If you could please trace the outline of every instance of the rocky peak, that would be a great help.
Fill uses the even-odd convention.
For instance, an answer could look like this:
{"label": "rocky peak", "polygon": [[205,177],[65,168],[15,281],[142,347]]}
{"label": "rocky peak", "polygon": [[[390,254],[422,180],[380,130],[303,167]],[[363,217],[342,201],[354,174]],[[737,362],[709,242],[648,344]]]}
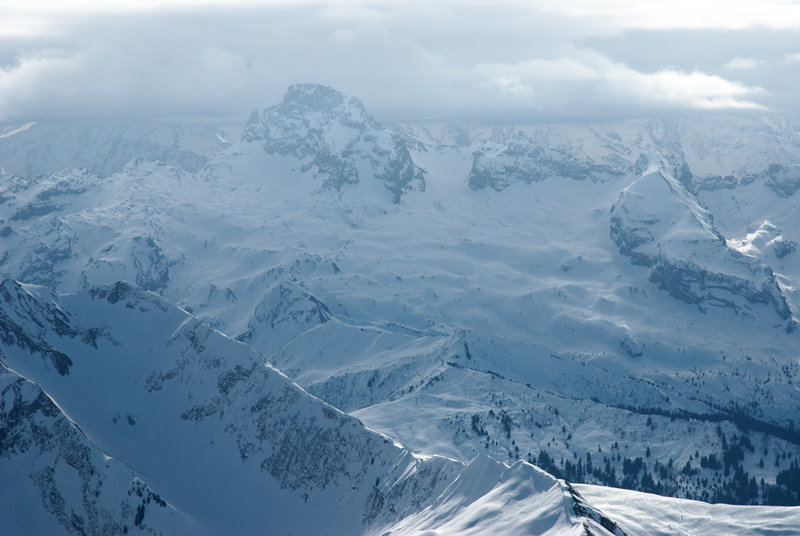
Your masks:
{"label": "rocky peak", "polygon": [[361,101],[320,84],[297,84],[289,87],[281,103],[267,108],[262,113],[254,112],[245,127],[242,142],[260,142],[268,154],[296,158],[304,162],[300,167],[303,172],[311,172],[317,178],[322,179],[322,188],[340,191],[345,184],[358,184],[367,175],[382,182],[393,195],[393,201],[397,203],[404,192],[425,189],[424,171],[413,162],[406,139],[397,132],[389,130],[367,113]]}
{"label": "rocky peak", "polygon": [[346,127],[360,131],[383,128],[366,110],[362,102],[358,99],[344,94],[330,87],[314,83],[303,83],[290,86],[285,94],[281,103],[265,108],[262,113],[252,112],[242,136],[243,141],[271,140],[289,136],[324,137],[326,131],[336,127]]}
{"label": "rocky peak", "polygon": [[328,86],[314,83],[304,83],[290,85],[283,98],[282,105],[286,110],[305,112],[321,112],[342,115],[352,115],[357,111],[363,116],[368,116],[362,102],[357,98],[348,96]]}
{"label": "rocky peak", "polygon": [[770,268],[754,258],[747,256],[728,246],[725,239],[715,227],[710,213],[700,206],[696,198],[662,164],[654,165],[650,162],[644,174],[621,193],[611,209],[610,237],[616,244],[621,254],[629,257],[632,263],[650,268],[649,280],[676,299],[696,305],[702,310],[709,306],[729,308],[740,315],[753,315],[752,308],[758,304],[771,306],[783,320],[789,320],[787,331],[795,329],[788,304]]}

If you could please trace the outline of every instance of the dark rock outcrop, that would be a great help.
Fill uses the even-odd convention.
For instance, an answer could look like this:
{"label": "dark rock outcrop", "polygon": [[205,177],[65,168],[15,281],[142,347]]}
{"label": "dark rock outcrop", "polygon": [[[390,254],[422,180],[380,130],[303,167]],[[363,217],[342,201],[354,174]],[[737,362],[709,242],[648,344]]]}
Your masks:
{"label": "dark rock outcrop", "polygon": [[473,165],[468,177],[469,187],[475,190],[491,187],[498,192],[515,183],[526,183],[539,182],[551,177],[561,177],[577,180],[586,180],[599,181],[624,174],[624,170],[618,170],[604,164],[580,160],[565,152],[541,146],[537,144],[522,132],[517,132],[501,151],[484,150],[476,152],[473,158]]}
{"label": "dark rock outcrop", "polygon": [[253,112],[243,132],[242,141],[259,142],[268,154],[290,156],[304,161],[302,171],[313,171],[314,175],[323,180],[323,189],[340,190],[346,185],[358,184],[361,180],[378,179],[391,194],[396,204],[407,191],[425,189],[425,171],[412,161],[407,140],[401,135],[386,128],[367,112],[360,100],[345,95],[329,87],[317,84],[297,84],[290,87],[280,104],[267,108],[261,113]]}
{"label": "dark rock outcrop", "polygon": [[678,180],[656,169],[650,169],[621,193],[611,209],[610,236],[622,254],[630,258],[632,263],[650,268],[649,280],[674,298],[700,307],[715,306],[730,308],[738,314],[749,314],[752,306],[758,304],[770,306],[783,321],[791,318],[791,311],[770,267],[727,246],[725,238],[714,228],[712,218]]}

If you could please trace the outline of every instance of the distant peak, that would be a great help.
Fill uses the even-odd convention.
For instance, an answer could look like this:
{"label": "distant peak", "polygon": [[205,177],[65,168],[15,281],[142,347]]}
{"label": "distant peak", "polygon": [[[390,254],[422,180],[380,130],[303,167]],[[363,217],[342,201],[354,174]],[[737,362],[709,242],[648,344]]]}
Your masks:
{"label": "distant peak", "polygon": [[283,105],[291,107],[300,107],[315,110],[329,112],[348,104],[363,109],[363,104],[356,98],[347,96],[331,87],[315,83],[303,83],[299,84],[294,84],[289,87],[283,99]]}
{"label": "distant peak", "polygon": [[242,140],[249,141],[271,139],[282,139],[284,144],[298,136],[297,121],[312,125],[314,129],[329,131],[332,124],[340,124],[359,131],[367,129],[383,129],[382,125],[369,114],[359,99],[342,93],[331,87],[315,83],[301,83],[289,86],[282,100],[279,104],[265,108],[262,113],[254,112],[249,119],[242,136]]}

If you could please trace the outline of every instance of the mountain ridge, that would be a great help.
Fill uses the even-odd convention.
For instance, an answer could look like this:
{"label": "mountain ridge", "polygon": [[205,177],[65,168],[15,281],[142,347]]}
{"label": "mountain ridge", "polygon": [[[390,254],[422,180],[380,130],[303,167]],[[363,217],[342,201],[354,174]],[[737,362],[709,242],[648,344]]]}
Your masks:
{"label": "mountain ridge", "polygon": [[[90,289],[75,296],[46,296],[41,303],[42,290],[5,280],[2,308],[4,333],[19,332],[39,325],[46,331],[37,348],[5,340],[3,366],[43,386],[48,397],[56,402],[55,414],[64,411],[72,423],[108,459],[121,460],[132,472],[154,483],[159,492],[147,491],[146,504],[152,499],[158,506],[181,512],[192,521],[179,532],[198,529],[212,533],[233,528],[248,533],[267,522],[275,530],[334,530],[349,533],[370,533],[425,506],[458,475],[465,479],[471,470],[445,458],[417,459],[385,437],[366,430],[353,418],[308,395],[279,372],[252,356],[249,364],[234,355],[252,351],[214,331],[155,295],[124,283]],[[78,343],[103,353],[104,366],[89,352],[74,352],[72,370],[65,374],[34,355],[40,348],[77,348],[73,342],[82,332],[118,333],[116,340],[82,339]],[[552,489],[557,496],[564,493],[555,478],[540,472],[537,494]],[[236,467],[266,454],[255,479]],[[218,433],[189,431],[214,417],[223,420]],[[246,488],[245,497],[238,491],[235,504],[223,500],[214,490],[241,488]],[[157,331],[148,323],[130,323],[131,316],[152,316],[155,307],[160,318]],[[562,513],[553,520],[555,530],[592,521],[574,520]],[[180,395],[174,390],[184,384],[190,405],[175,420],[174,409],[180,410]],[[28,314],[15,317],[18,300],[35,300]],[[331,510],[320,518],[299,517],[306,502],[313,511]],[[203,462],[202,480],[192,475],[201,460],[214,458],[216,467]],[[73,325],[93,318],[106,325],[87,329]],[[258,368],[266,372],[271,388],[260,387]],[[132,327],[129,335],[111,327],[120,322]],[[144,527],[145,513],[132,520],[135,527]],[[200,450],[210,450],[206,455],[198,452],[203,438],[214,438]],[[106,385],[86,375],[90,373],[105,378]],[[509,470],[500,464],[498,470],[512,480]],[[53,321],[51,311],[61,311],[65,315]],[[270,474],[276,484],[265,483],[263,473]],[[271,497],[256,509],[257,497]],[[153,405],[146,402],[147,396],[161,399]],[[472,502],[459,501],[457,512]],[[149,369],[150,363],[173,369]],[[452,515],[452,511],[438,514],[440,520]],[[248,421],[256,420],[256,428],[248,430]],[[156,449],[157,457],[139,449]],[[493,487],[491,480],[474,484]],[[497,465],[486,457],[480,464]],[[244,414],[236,407],[246,401]],[[213,347],[226,347],[225,356]],[[234,443],[225,437],[238,434]],[[168,353],[158,349],[165,343]]]}

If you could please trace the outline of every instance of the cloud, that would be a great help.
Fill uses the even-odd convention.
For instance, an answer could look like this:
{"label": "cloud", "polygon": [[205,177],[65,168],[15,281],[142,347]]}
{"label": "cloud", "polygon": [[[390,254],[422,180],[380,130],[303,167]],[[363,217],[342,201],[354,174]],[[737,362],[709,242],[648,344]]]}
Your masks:
{"label": "cloud", "polygon": [[33,22],[43,19],[77,15],[173,12],[180,11],[184,12],[223,8],[234,9],[266,10],[313,7],[332,16],[347,18],[367,15],[380,18],[417,17],[437,17],[458,12],[479,10],[520,14],[527,22],[544,13],[552,13],[563,19],[579,19],[587,22],[582,26],[601,33],[635,30],[715,29],[738,30],[755,27],[782,30],[800,29],[800,4],[790,0],[647,0],[540,0],[496,0],[492,2],[477,0],[388,0],[378,3],[371,0],[169,0],[107,0],[100,2],[93,0],[28,0],[3,6],[6,16],[0,19],[0,36],[3,29],[11,26],[8,21],[12,15]]}
{"label": "cloud", "polygon": [[[742,57],[725,63],[720,59],[697,66],[707,52],[695,48],[670,57],[670,51],[679,47],[661,46],[663,30],[650,30],[654,18],[634,2],[527,2],[508,0],[496,3],[410,0],[403,2],[374,3],[358,0],[344,2],[181,0],[164,8],[161,2],[109,2],[98,12],[91,1],[81,0],[69,10],[56,0],[31,0],[0,9],[0,119],[36,120],[45,118],[123,115],[142,117],[226,117],[242,122],[250,111],[277,102],[290,83],[316,80],[361,98],[376,115],[387,118],[509,114],[538,117],[627,116],[674,110],[763,110],[776,102],[796,111],[798,103],[782,81],[795,49],[783,50],[787,57],[771,67],[770,80],[753,78],[752,60]],[[599,52],[586,41],[593,35],[622,31],[631,36],[630,48],[643,51],[635,64],[615,58],[615,51]],[[756,4],[732,2],[720,25],[735,26]],[[769,1],[753,24],[774,24],[783,4]],[[677,15],[672,14],[657,27],[678,25]],[[677,1],[676,13],[685,15],[691,3]],[[698,2],[698,14],[721,4]],[[8,20],[29,21],[9,31]],[[655,2],[654,14],[666,10],[667,3]],[[728,79],[734,69],[745,81]],[[793,20],[790,12],[781,24]]]}
{"label": "cloud", "polygon": [[764,63],[764,61],[751,58],[734,58],[725,64],[725,69],[732,70],[740,70],[753,69]]}
{"label": "cloud", "polygon": [[753,110],[763,109],[765,107],[750,99],[763,93],[763,89],[759,87],[751,87],[716,76],[698,72],[687,73],[668,69],[650,73],[642,73],[622,68],[618,83],[627,80],[633,96],[657,105],[662,104],[670,107],[706,110],[734,109]]}
{"label": "cloud", "polygon": [[533,96],[534,94],[531,88],[523,82],[519,76],[499,76],[491,77],[486,84],[487,87],[493,87],[501,92],[508,93],[518,96]]}
{"label": "cloud", "polygon": [[592,20],[599,26],[603,26],[610,32],[634,29],[639,30],[672,30],[681,29],[704,30],[720,29],[725,30],[741,30],[751,28],[766,28],[780,30],[800,30],[800,3],[784,0],[649,0],[645,2],[638,0],[544,0],[536,4],[541,8],[570,17]]}
{"label": "cloud", "polygon": [[0,116],[24,115],[35,118],[52,116],[69,117],[85,115],[138,115],[142,116],[189,115],[220,109],[224,113],[239,107],[225,104],[232,95],[236,95],[249,80],[256,83],[246,59],[233,52],[210,45],[176,55],[163,54],[156,63],[148,55],[106,43],[92,43],[70,51],[45,51],[20,59],[16,65],[0,70]]}
{"label": "cloud", "polygon": [[792,63],[800,63],[800,52],[796,52],[798,53],[789,53],[784,55],[782,59],[783,62],[791,64]]}
{"label": "cloud", "polygon": [[763,93],[763,88],[752,87],[700,72],[687,72],[671,69],[664,69],[653,72],[640,72],[595,53],[578,50],[573,57],[550,60],[534,60],[516,64],[479,65],[474,71],[485,80],[483,85],[502,93],[510,93],[529,107],[551,110],[560,106],[562,113],[573,112],[589,114],[598,107],[608,107],[626,115],[647,110],[678,110],[682,109],[709,110],[729,109],[734,110],[755,110],[764,108],[753,99]]}

